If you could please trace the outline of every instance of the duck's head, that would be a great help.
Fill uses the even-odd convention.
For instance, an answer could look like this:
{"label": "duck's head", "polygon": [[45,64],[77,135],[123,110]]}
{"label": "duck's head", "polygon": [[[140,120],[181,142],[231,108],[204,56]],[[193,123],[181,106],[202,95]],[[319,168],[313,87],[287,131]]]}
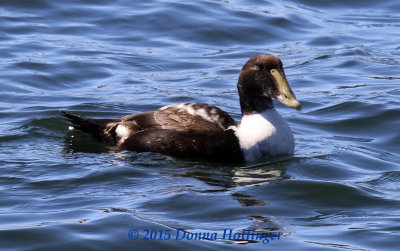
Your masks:
{"label": "duck's head", "polygon": [[301,105],[300,103],[291,89],[286,79],[281,60],[277,57],[273,55],[257,55],[248,60],[241,70],[238,82],[238,89],[242,108],[242,112],[258,112],[273,107],[271,98],[275,98],[284,104],[297,110],[301,110]]}

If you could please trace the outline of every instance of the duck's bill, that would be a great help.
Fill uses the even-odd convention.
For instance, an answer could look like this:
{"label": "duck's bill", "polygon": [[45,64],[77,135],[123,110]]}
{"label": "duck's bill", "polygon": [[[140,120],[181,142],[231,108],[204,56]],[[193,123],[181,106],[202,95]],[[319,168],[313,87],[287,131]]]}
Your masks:
{"label": "duck's bill", "polygon": [[286,79],[278,70],[274,69],[273,68],[270,72],[274,79],[275,79],[279,93],[275,98],[279,100],[282,103],[289,107],[291,107],[299,111],[302,109],[301,104],[296,98],[295,94],[294,94],[289,85]]}

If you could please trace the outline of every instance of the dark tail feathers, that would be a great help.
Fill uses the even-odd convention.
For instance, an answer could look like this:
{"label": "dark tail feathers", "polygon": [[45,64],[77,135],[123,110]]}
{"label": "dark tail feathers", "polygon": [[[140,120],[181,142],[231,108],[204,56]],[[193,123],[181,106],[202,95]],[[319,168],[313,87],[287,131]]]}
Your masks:
{"label": "dark tail feathers", "polygon": [[110,139],[108,135],[105,134],[104,130],[106,127],[108,123],[117,121],[119,120],[111,119],[91,119],[65,111],[61,111],[61,115],[65,117],[68,121],[75,125],[73,127],[84,132],[92,134],[95,138],[101,141],[112,143],[109,141],[113,141],[113,139]]}

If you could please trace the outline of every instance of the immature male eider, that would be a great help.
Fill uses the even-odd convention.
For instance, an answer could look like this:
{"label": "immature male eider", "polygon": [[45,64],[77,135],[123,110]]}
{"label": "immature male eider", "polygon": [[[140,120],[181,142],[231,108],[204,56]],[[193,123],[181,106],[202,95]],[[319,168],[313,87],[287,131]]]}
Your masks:
{"label": "immature male eider", "polygon": [[129,150],[139,152],[155,152],[173,156],[208,159],[229,162],[251,162],[271,156],[294,153],[294,137],[286,121],[276,112],[271,97],[275,98],[287,106],[301,110],[301,105],[297,100],[286,79],[282,64],[278,57],[271,55],[258,55],[251,58],[243,67],[240,73],[237,86],[239,92],[242,117],[240,125],[228,114],[215,106],[203,103],[183,103],[166,106],[157,110],[125,116],[119,119],[90,119],[64,111],[62,111],[62,115],[75,125],[80,130],[91,134],[98,139],[105,142],[119,150]]}

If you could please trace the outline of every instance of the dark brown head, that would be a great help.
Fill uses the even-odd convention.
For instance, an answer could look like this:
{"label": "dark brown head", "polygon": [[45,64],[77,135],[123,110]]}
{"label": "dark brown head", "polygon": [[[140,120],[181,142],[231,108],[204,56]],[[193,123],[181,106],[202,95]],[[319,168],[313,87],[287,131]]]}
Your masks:
{"label": "dark brown head", "polygon": [[284,104],[297,110],[301,110],[301,105],[297,100],[286,79],[282,64],[279,58],[273,55],[257,55],[248,60],[241,70],[238,82],[238,88],[242,109],[242,113],[248,113],[261,112],[268,108],[272,108],[273,106],[271,98],[275,98]]}

